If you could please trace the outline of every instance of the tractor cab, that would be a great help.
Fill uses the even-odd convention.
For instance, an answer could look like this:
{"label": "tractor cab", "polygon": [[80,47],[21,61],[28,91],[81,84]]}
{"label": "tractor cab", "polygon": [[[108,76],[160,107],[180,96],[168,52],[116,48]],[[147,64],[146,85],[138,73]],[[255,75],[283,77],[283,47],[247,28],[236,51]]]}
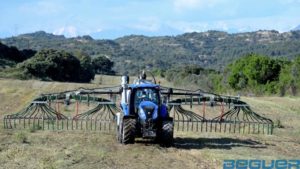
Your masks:
{"label": "tractor cab", "polygon": [[160,98],[161,98],[160,95],[159,87],[156,85],[131,85],[133,86],[129,86],[129,90],[128,94],[130,95],[129,98],[128,103],[130,107],[130,114],[134,115],[139,112],[138,111],[138,110],[141,105],[155,105],[158,107],[159,107],[161,103]]}
{"label": "tractor cab", "polygon": [[146,101],[151,102],[157,105],[159,104],[159,90],[158,90],[155,88],[138,88],[135,93],[134,98],[134,102],[135,108],[137,108],[141,102]]}

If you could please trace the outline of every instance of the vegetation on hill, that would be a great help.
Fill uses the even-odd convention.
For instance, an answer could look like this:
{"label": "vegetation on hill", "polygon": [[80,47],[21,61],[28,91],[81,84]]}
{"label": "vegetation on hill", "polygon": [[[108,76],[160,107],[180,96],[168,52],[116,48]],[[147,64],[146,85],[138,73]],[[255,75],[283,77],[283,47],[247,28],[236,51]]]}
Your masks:
{"label": "vegetation on hill", "polygon": [[25,49],[21,51],[20,51],[15,47],[9,47],[5,45],[0,42],[0,69],[2,68],[14,66],[15,64],[23,61],[33,56],[36,52],[36,51],[29,49]]}
{"label": "vegetation on hill", "polygon": [[104,56],[97,56],[99,57],[94,57],[91,61],[92,64],[94,69],[94,72],[98,74],[115,74],[115,73],[112,69],[112,68],[114,64],[114,62],[113,62]]}
{"label": "vegetation on hill", "polygon": [[261,94],[278,94],[283,95],[287,93],[291,95],[297,95],[297,89],[300,89],[300,56],[296,57],[294,60],[290,61],[279,59],[272,59],[269,57],[264,56],[255,54],[250,54],[235,61],[234,63],[230,64],[225,72],[227,79],[228,83],[230,87],[236,90],[246,90]]}
{"label": "vegetation on hill", "polygon": [[299,94],[300,84],[300,56],[296,57],[294,60],[290,61],[279,59],[273,59],[264,55],[252,54],[248,54],[235,61],[227,66],[224,71],[220,72],[214,71],[216,70],[205,69],[195,65],[172,69],[165,71],[159,70],[153,71],[158,75],[165,77],[176,85],[189,88],[200,88],[207,91],[223,93],[233,91],[237,91],[245,94],[249,93],[261,95],[266,94],[277,94],[282,96],[286,94],[293,95]]}
{"label": "vegetation on hill", "polygon": [[[89,82],[95,75],[88,72],[84,71],[86,67],[81,67],[84,63],[81,65],[80,61],[74,56],[68,53],[63,51],[49,50],[42,50],[33,57],[18,65],[18,68],[22,70],[26,78],[27,77],[34,76],[42,79],[46,79],[48,78],[52,80],[59,81],[71,81],[80,82],[78,81]],[[83,74],[88,77],[85,79],[80,79],[82,73]],[[91,65],[86,65],[89,66]]]}
{"label": "vegetation on hill", "polygon": [[162,73],[158,74],[159,71],[157,71],[153,72],[157,75],[161,75],[165,77],[168,81],[172,82],[177,86],[184,88],[195,89],[201,88],[202,90],[209,91],[216,91],[217,84],[215,83],[219,81],[219,79],[220,73],[214,70],[210,69],[205,69],[199,66],[195,65],[189,65],[180,67],[170,69]]}
{"label": "vegetation on hill", "polygon": [[286,93],[290,94],[295,95],[298,93],[299,93],[300,87],[300,56],[298,56],[294,61],[284,65],[280,73],[279,78],[278,89],[280,93],[282,96],[286,94]]}
{"label": "vegetation on hill", "polygon": [[[43,49],[35,54],[34,56],[24,61],[5,69],[1,72],[0,76],[5,77],[10,77],[22,79],[27,79],[36,78],[44,80],[64,81],[73,82],[89,82],[94,79],[95,73],[95,68],[100,69],[101,67],[100,63],[105,65],[102,73],[111,73],[112,64],[108,59],[104,59],[101,57],[97,57],[93,59],[87,55],[80,52],[78,52],[74,55],[68,52],[51,49]],[[101,59],[105,60],[101,63],[93,61],[95,60],[101,61]]]}
{"label": "vegetation on hill", "polygon": [[[206,91],[219,92],[235,91],[258,94],[276,94],[283,95],[287,94],[296,95],[300,86],[299,58],[300,52],[300,31],[280,33],[276,31],[261,31],[245,33],[229,34],[225,32],[211,31],[200,33],[188,33],[176,36],[151,37],[131,35],[113,40],[95,40],[89,36],[85,36],[73,38],[66,38],[41,31],[35,33],[22,35],[1,40],[6,44],[17,46],[20,50],[15,47],[10,47],[0,44],[1,77],[30,78],[37,78],[47,80],[82,82],[88,82],[94,78],[95,73],[106,74],[136,74],[142,70],[151,70],[157,75],[164,77],[178,86],[189,88],[201,88]],[[39,51],[35,55],[35,50]]]}
{"label": "vegetation on hill", "polygon": [[237,60],[228,66],[227,70],[228,76],[228,83],[231,88],[240,90],[241,89],[249,88],[251,89],[267,91],[271,93],[276,93],[276,84],[279,79],[279,75],[282,67],[285,63],[283,60],[272,59],[268,57],[254,54],[250,54]]}
{"label": "vegetation on hill", "polygon": [[0,40],[7,45],[11,46],[15,46],[20,49],[31,49],[35,50],[48,49],[65,50],[71,53],[78,51],[82,51],[92,57],[97,56],[105,56],[114,62],[114,70],[120,74],[126,73],[135,74],[140,70],[145,69],[169,69],[175,67],[194,64],[206,68],[212,68],[218,71],[222,70],[234,60],[249,53],[255,53],[272,57],[273,58],[287,58],[290,60],[300,54],[300,31],[294,31],[282,33],[275,31],[261,31],[233,34],[229,34],[225,32],[215,31],[211,31],[199,33],[187,33],[176,36],[170,36],[150,37],[133,35],[123,37],[113,40],[95,40],[89,36],[85,36],[73,38],[66,38],[63,36],[58,36],[41,31],[34,33],[22,35],[15,37]]}

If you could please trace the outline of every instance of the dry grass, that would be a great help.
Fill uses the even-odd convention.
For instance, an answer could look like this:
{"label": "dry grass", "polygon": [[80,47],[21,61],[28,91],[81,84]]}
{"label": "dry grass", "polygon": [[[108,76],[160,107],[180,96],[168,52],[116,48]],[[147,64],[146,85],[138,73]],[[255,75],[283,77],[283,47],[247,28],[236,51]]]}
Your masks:
{"label": "dry grass", "polygon": [[[283,98],[275,97],[261,97],[257,98],[241,98],[251,105],[254,110],[261,114],[271,118],[275,121],[279,118],[284,128],[276,129],[274,135],[269,136],[265,135],[238,135],[219,133],[187,133],[177,132],[175,135],[175,146],[171,148],[163,148],[153,143],[141,140],[137,143],[133,145],[121,145],[116,143],[114,134],[110,134],[95,132],[73,131],[74,132],[60,131],[39,131],[31,132],[28,130],[4,130],[0,121],[0,168],[100,168],[175,168],[222,168],[222,163],[224,159],[238,158],[249,159],[264,159],[268,160],[281,158],[288,159],[299,159],[300,155],[300,98],[287,97]],[[11,80],[0,79],[0,116],[18,111],[39,94],[45,92],[62,91],[84,87],[91,88],[99,86],[99,75],[92,84],[65,83]],[[119,78],[104,76],[102,78],[101,85],[107,86],[119,84]],[[160,79],[162,83],[164,79]]]}

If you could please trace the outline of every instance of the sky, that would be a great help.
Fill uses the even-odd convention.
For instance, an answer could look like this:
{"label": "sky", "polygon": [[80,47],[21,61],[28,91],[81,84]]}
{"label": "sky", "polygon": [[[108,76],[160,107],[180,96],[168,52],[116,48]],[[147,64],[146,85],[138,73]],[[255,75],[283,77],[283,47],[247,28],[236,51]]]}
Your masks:
{"label": "sky", "polygon": [[225,31],[231,33],[246,32],[260,30],[276,30],[280,32],[286,32],[300,25],[300,0],[8,0],[0,0],[0,38],[15,36],[20,34],[29,33],[41,30],[58,35],[63,35],[67,37],[73,37],[85,35],[89,35],[96,39],[114,39],[122,36],[134,34],[138,35],[153,36],[169,35],[171,36],[189,32],[203,32],[209,30],[214,30]]}

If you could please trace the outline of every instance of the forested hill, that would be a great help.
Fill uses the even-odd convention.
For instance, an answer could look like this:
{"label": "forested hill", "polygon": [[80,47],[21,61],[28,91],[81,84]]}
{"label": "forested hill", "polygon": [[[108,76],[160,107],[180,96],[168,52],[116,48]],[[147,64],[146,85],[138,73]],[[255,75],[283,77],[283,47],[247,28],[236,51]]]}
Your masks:
{"label": "forested hill", "polygon": [[187,33],[176,36],[168,36],[150,37],[134,35],[124,37],[113,40],[96,40],[89,36],[85,36],[73,38],[68,38],[51,34],[41,31],[33,33],[20,35],[16,37],[1,39],[1,42],[9,46],[14,46],[20,49],[33,49],[38,51],[45,48],[62,49],[71,52],[81,51],[93,57],[100,55],[105,56],[111,59],[115,62],[115,69],[120,73],[127,71],[135,73],[140,69],[146,68],[170,68],[176,65],[196,64],[206,68],[214,68],[218,70],[223,68],[237,58],[249,53],[254,53],[266,55],[272,57],[285,57],[290,59],[300,54],[300,31],[294,31],[282,33],[275,31],[260,31],[244,33],[230,34],[218,31],[211,31],[199,33]]}

